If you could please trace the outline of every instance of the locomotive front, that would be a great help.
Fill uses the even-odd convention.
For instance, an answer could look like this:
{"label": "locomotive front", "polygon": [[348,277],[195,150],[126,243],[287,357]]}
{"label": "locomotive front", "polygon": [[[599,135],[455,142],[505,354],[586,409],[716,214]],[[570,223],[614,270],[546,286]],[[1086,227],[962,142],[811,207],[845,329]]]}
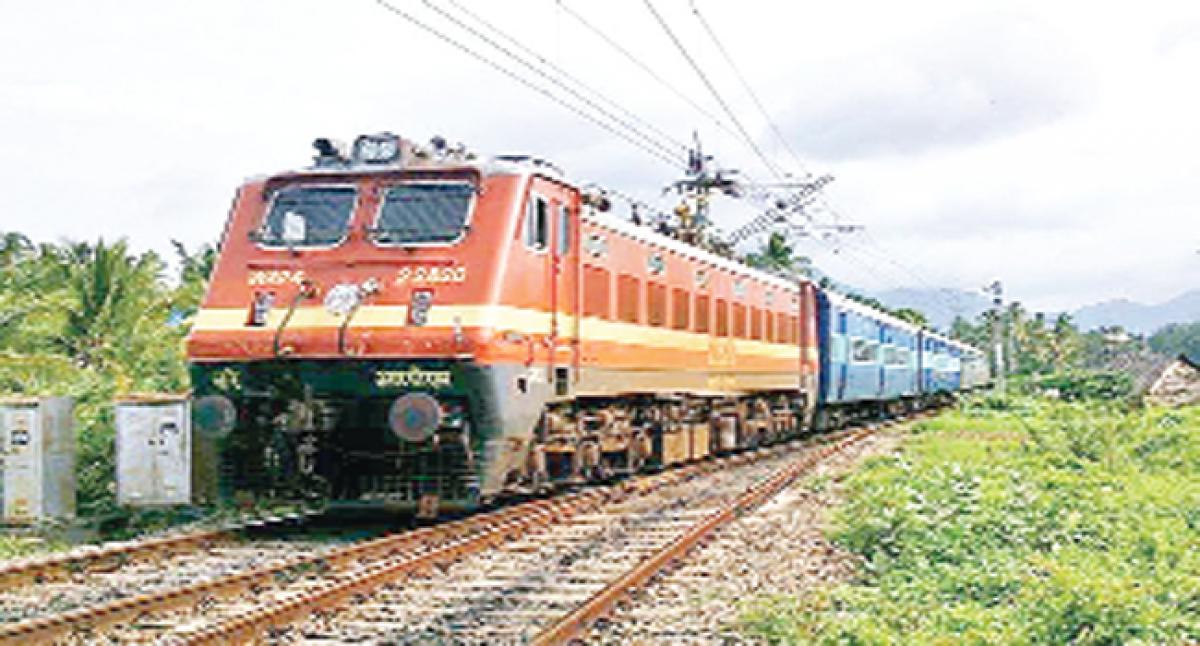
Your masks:
{"label": "locomotive front", "polygon": [[211,283],[187,343],[193,383],[198,463],[210,466],[202,499],[282,499],[434,511],[476,506],[490,476],[485,455],[501,438],[488,436],[513,414],[495,391],[496,375],[478,361],[492,338],[485,316],[494,297],[503,250],[495,241],[510,238],[521,196],[519,175],[489,171],[461,150],[448,149],[440,142],[422,149],[390,134],[361,136],[347,154],[326,139],[315,142],[318,153],[311,168],[247,182],[239,191],[226,227]]}

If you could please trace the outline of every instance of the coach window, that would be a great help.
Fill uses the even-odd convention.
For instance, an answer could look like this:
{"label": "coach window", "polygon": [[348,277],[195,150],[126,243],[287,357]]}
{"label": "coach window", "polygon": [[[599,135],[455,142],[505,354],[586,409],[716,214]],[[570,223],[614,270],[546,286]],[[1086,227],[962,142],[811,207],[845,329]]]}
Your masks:
{"label": "coach window", "polygon": [[610,302],[610,272],[606,269],[593,266],[586,266],[584,270],[584,315],[606,319],[611,319]]}
{"label": "coach window", "polygon": [[894,367],[903,363],[899,361],[898,349],[894,346],[888,345],[883,347],[882,354],[883,352],[883,364],[890,367]]}
{"label": "coach window", "polygon": [[549,239],[549,206],[546,200],[539,196],[531,196],[528,203],[526,219],[526,236],[525,240],[526,246],[537,251],[547,250]]}
{"label": "coach window", "polygon": [[649,325],[657,327],[665,327],[667,322],[666,320],[667,312],[667,294],[665,285],[651,282],[647,284],[647,299],[648,321]]}
{"label": "coach window", "polygon": [[875,363],[877,359],[878,342],[876,342],[861,338],[855,338],[852,342],[851,350],[852,356],[853,363]]}
{"label": "coach window", "polygon": [[723,299],[716,299],[716,336],[725,337],[729,336],[729,314],[727,301]]}
{"label": "coach window", "polygon": [[640,323],[639,307],[641,282],[637,277],[622,273],[618,278],[617,293],[618,320],[629,323]]}
{"label": "coach window", "polygon": [[746,306],[737,303],[732,304],[733,330],[733,336],[739,338],[747,338]]}
{"label": "coach window", "polygon": [[671,328],[677,330],[687,330],[689,326],[690,305],[690,294],[687,290],[680,288],[674,288],[671,295],[672,301],[672,311]]}
{"label": "coach window", "polygon": [[559,209],[559,220],[557,232],[557,253],[560,255],[567,255],[570,251],[570,211],[568,207],[564,205]]}
{"label": "coach window", "polygon": [[781,311],[774,314],[775,322],[775,341],[779,343],[792,343],[788,333],[788,326],[787,315]]}
{"label": "coach window", "polygon": [[710,302],[709,297],[704,295],[697,295],[695,301],[695,332],[705,334],[709,333]]}
{"label": "coach window", "polygon": [[750,307],[750,337],[754,340],[762,340],[763,336],[762,321],[762,310],[755,307]]}

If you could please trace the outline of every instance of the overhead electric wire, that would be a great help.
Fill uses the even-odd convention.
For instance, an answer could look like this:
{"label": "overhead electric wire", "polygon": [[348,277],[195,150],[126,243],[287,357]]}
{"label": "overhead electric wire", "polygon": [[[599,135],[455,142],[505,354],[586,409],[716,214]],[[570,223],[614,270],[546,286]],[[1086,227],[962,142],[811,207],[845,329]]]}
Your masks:
{"label": "overhead electric wire", "polygon": [[729,118],[739,133],[744,142],[750,147],[770,172],[780,181],[784,181],[784,176],[755,142],[729,105],[717,90],[711,81],[650,0],[643,0],[647,8],[682,55]]}
{"label": "overhead electric wire", "polygon": [[685,152],[690,148],[687,144],[677,139],[608,97],[602,92],[591,86],[501,29],[493,23],[472,11],[456,0],[447,0],[449,4],[479,23],[483,25],[518,49],[536,59],[539,63],[565,78],[577,86],[644,127]]}
{"label": "overhead electric wire", "polygon": [[738,134],[730,129],[715,115],[664,78],[639,58],[618,43],[604,31],[594,25],[562,0],[555,0],[560,8],[591,32],[665,88],[722,129],[736,138]]}
{"label": "overhead electric wire", "polygon": [[634,146],[676,169],[686,169],[686,164],[642,143],[619,129],[572,104],[549,90],[520,75],[419,19],[410,13],[393,5],[386,0],[376,0],[376,3],[386,10],[406,20],[416,26],[532,90],[542,95],[597,126],[619,137]]}
{"label": "overhead electric wire", "polygon": [[656,148],[667,155],[681,154],[681,159],[686,150],[674,151],[666,144],[608,110],[562,81],[554,75],[547,72],[453,15],[438,6],[430,0],[422,0],[423,4],[447,20],[476,37],[530,71],[556,86],[611,121],[618,124],[647,144]]}
{"label": "overhead electric wire", "polygon": [[[554,0],[562,9],[584,27],[666,89],[693,108],[696,112],[710,120],[713,124],[740,143],[747,144],[741,134],[728,126],[718,117],[698,103],[687,94],[664,78],[652,68],[606,33],[564,2],[564,0]],[[743,183],[753,188],[766,192],[766,187],[750,174],[742,171]],[[749,148],[754,151],[751,144]]]}
{"label": "overhead electric wire", "polygon": [[776,137],[804,175],[811,175],[806,166],[784,136],[781,130],[772,118],[757,94],[749,83],[732,57],[709,23],[700,11],[694,0],[690,0],[689,3],[694,14],[722,56],[754,103]]}

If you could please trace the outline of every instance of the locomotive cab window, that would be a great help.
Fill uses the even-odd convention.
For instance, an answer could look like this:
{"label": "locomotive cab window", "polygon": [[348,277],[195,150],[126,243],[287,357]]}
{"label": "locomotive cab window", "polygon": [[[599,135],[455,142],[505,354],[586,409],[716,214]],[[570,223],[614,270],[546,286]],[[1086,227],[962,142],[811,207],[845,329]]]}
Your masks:
{"label": "locomotive cab window", "polygon": [[384,194],[374,228],[369,231],[376,244],[390,245],[450,244],[461,238],[467,228],[475,189],[471,184],[463,182],[449,183],[407,183],[389,187]]}
{"label": "locomotive cab window", "polygon": [[556,238],[557,242],[556,252],[560,255],[567,255],[570,251],[570,233],[571,229],[570,220],[570,210],[566,205],[560,207],[559,212],[559,219]]}
{"label": "locomotive cab window", "polygon": [[549,243],[549,234],[550,222],[549,205],[545,198],[538,196],[531,196],[528,203],[526,217],[525,242],[526,246],[537,251],[547,250]]}
{"label": "locomotive cab window", "polygon": [[272,196],[271,204],[259,230],[254,233],[254,240],[265,246],[278,247],[309,247],[330,246],[338,244],[345,238],[357,195],[355,188],[347,186],[295,186],[282,188]]}

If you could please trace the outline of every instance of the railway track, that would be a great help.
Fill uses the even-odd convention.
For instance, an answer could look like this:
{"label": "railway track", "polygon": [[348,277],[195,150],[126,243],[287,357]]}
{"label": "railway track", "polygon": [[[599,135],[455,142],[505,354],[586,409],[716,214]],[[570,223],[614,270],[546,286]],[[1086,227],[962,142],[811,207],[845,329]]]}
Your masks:
{"label": "railway track", "polygon": [[110,572],[140,560],[158,561],[176,554],[184,553],[214,545],[239,541],[248,534],[303,523],[311,514],[289,513],[283,515],[249,519],[222,527],[202,529],[128,541],[116,541],[97,546],[86,546],[67,552],[13,560],[0,565],[0,591],[33,584],[43,584],[92,572]]}
{"label": "railway track", "polygon": [[[770,497],[822,457],[858,440],[869,431],[861,430],[827,438],[828,443],[772,447],[544,500],[533,501],[447,523],[341,546],[277,551],[226,563],[216,576],[195,576],[188,582],[104,600],[89,600],[65,611],[0,624],[0,644],[88,640],[119,642],[234,643],[260,639],[264,633],[284,642],[330,642],[374,636],[396,642],[440,640],[559,643],[577,635],[621,599],[710,535],[716,528]],[[149,554],[150,545],[136,548]]]}
{"label": "railway track", "polygon": [[315,553],[333,543],[356,539],[370,533],[370,529],[309,526],[310,514],[287,515],[246,520],[238,524],[84,548],[61,554],[14,561],[0,567],[0,622],[14,623],[140,594],[150,590],[173,587],[219,572],[230,572],[289,556]]}
{"label": "railway track", "polygon": [[386,586],[338,613],[313,618],[275,635],[279,643],[327,644],[359,641],[396,644],[454,643],[518,643],[559,644],[583,637],[590,626],[608,614],[612,608],[712,535],[719,527],[766,500],[825,457],[857,442],[872,431],[866,429],[843,435],[834,443],[795,450],[763,451],[744,464],[730,465],[709,477],[678,482],[646,496],[609,505],[451,566],[438,576],[406,579],[403,586]]}

